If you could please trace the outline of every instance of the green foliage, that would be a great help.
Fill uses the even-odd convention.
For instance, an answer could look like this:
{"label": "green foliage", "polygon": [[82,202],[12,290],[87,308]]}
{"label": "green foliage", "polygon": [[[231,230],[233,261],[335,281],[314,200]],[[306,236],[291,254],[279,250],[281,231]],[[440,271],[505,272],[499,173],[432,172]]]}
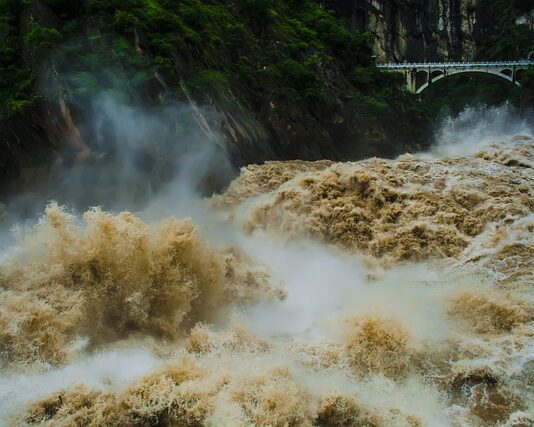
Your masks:
{"label": "green foliage", "polygon": [[368,67],[355,66],[349,76],[353,84],[358,87],[363,87],[374,84],[376,77],[373,69]]}
{"label": "green foliage", "polygon": [[68,78],[69,87],[73,88],[74,93],[79,96],[90,96],[92,93],[96,93],[100,90],[100,86],[98,80],[94,74],[89,72],[79,71],[79,72],[71,74]]}
{"label": "green foliage", "polygon": [[532,67],[531,67],[526,70],[523,70],[523,71],[520,77],[520,81],[523,89],[530,91],[534,96],[534,68]]}
{"label": "green foliage", "polygon": [[132,28],[141,24],[141,21],[134,15],[132,13],[120,10],[117,10],[114,15],[113,24],[116,29],[121,32],[126,32]]}
{"label": "green foliage", "polygon": [[42,54],[46,53],[54,44],[56,42],[61,38],[61,34],[54,28],[45,27],[36,22],[31,22],[29,31],[27,33],[23,38],[23,43],[26,45],[30,45],[36,49],[36,51]]}
{"label": "green foliage", "polygon": [[438,84],[432,85],[422,93],[422,98],[423,104],[431,116],[435,118],[439,117],[443,113],[455,115],[462,111],[466,106],[487,105],[494,106],[507,102],[518,103],[519,99],[518,93],[516,93],[510,83],[503,81],[503,83],[485,78],[484,76],[478,77],[469,76],[460,74],[443,79]]}
{"label": "green foliage", "polygon": [[[221,0],[136,0],[120,1],[87,0],[86,9],[100,18],[102,28],[109,28],[131,40],[134,28],[142,29],[148,40],[148,49],[152,55],[152,64],[175,86],[184,78],[193,89],[233,87],[257,97],[258,91],[288,100],[311,100],[326,96],[324,89],[327,85],[324,67],[351,67],[354,63],[369,67],[371,51],[371,40],[369,35],[355,35],[348,31],[342,22],[313,0],[296,1],[268,0],[239,0],[231,7]],[[185,71],[177,68],[177,58],[188,63]],[[117,53],[118,60],[133,66],[134,62]]]}
{"label": "green foliage", "polygon": [[33,77],[30,72],[21,62],[20,54],[21,50],[17,19],[17,14],[20,13],[21,2],[1,0],[0,5],[0,74],[2,77],[0,80],[0,115],[9,114],[22,111],[30,106],[34,97],[32,89],[33,83]]}
{"label": "green foliage", "polygon": [[134,8],[142,6],[143,2],[142,0],[86,0],[84,2],[85,10],[90,13],[113,15],[114,12],[121,9],[126,10],[130,10]]}
{"label": "green foliage", "polygon": [[10,99],[7,105],[10,110],[14,113],[18,113],[24,111],[32,105],[32,101],[27,99]]}
{"label": "green foliage", "polygon": [[388,103],[384,100],[379,99],[373,96],[369,96],[365,95],[358,91],[354,91],[351,96],[353,105],[354,103],[357,109],[363,117],[368,118],[372,118],[384,113],[388,107]]}
{"label": "green foliage", "polygon": [[101,91],[111,90],[117,93],[122,92],[122,97],[128,97],[132,90],[142,88],[154,74],[153,67],[148,58],[138,54],[130,41],[125,36],[104,36],[96,35],[88,39],[84,38],[73,39],[63,45],[62,54],[69,60],[59,61],[64,65],[61,71],[63,82],[74,95],[83,99]]}
{"label": "green foliage", "polygon": [[320,8],[312,8],[305,16],[305,22],[313,29],[314,29],[319,38],[325,45],[330,47],[333,51],[340,54],[349,53],[352,48],[357,48],[357,42],[355,36],[344,27],[334,16],[333,12]]}
{"label": "green foliage", "polygon": [[241,14],[256,32],[272,22],[277,15],[278,14],[273,13],[276,8],[276,0],[243,0],[239,2],[239,10]]}
{"label": "green foliage", "polygon": [[[385,77],[371,65],[372,35],[349,32],[344,23],[315,0],[238,0],[231,2],[224,0],[43,0],[61,20],[61,31],[34,23],[23,40],[18,40],[13,31],[15,41],[0,48],[0,53],[7,67],[21,60],[21,44],[35,46],[42,58],[61,41],[62,67],[59,71],[67,87],[75,96],[86,97],[100,90],[131,92],[131,88],[142,89],[159,71],[171,88],[179,88],[183,80],[198,97],[208,92],[231,90],[237,93],[251,105],[259,108],[263,99],[274,99],[280,109],[298,107],[305,110],[313,105],[330,105],[333,99],[354,92],[351,102],[367,114],[384,111],[389,104],[386,98],[402,88],[403,82]],[[22,1],[0,0],[1,17],[7,16],[6,9],[13,10],[11,24],[16,31],[20,25],[20,15],[24,7]],[[24,108],[28,93],[26,84],[19,90],[9,89],[4,98],[11,99],[13,109]],[[90,27],[99,29],[88,37],[85,33],[87,26],[83,22],[91,22]],[[18,82],[32,81],[9,71]],[[0,35],[4,24],[0,19]]]}
{"label": "green foliage", "polygon": [[205,69],[207,70],[200,70],[194,73],[192,78],[190,79],[189,84],[192,89],[198,92],[205,92],[211,90],[227,89],[230,85],[228,77],[226,74],[219,71]]}
{"label": "green foliage", "polygon": [[266,73],[274,84],[276,84],[276,94],[285,99],[293,102],[305,99],[317,98],[320,94],[321,84],[316,68],[317,62],[317,57],[311,57],[303,62],[299,62],[292,59],[286,59],[277,64],[271,66],[266,69]]}

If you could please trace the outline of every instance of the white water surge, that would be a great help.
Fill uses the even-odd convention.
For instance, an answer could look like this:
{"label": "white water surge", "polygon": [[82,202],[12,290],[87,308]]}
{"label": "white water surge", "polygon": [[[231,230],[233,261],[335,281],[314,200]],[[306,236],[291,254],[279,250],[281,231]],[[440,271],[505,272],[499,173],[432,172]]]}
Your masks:
{"label": "white water surge", "polygon": [[170,218],[153,221],[161,201],[167,214],[172,204],[158,200],[144,214],[112,214],[93,208],[81,218],[52,203],[37,226],[19,231],[17,239],[0,257],[0,337],[2,368],[0,375],[0,425],[261,425],[388,426],[531,425],[534,420],[534,138],[526,123],[514,122],[506,109],[481,112],[468,111],[442,128],[440,144],[430,153],[391,160],[373,159],[349,163],[273,162],[244,169],[225,194],[198,203],[183,199],[172,201],[193,215],[193,220]]}

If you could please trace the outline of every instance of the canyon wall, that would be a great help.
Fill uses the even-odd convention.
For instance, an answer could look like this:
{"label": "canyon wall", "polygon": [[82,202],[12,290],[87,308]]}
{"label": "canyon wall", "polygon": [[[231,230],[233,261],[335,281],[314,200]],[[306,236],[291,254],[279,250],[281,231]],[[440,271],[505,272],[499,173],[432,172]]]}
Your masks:
{"label": "canyon wall", "polygon": [[[488,33],[503,30],[501,21],[509,18],[518,20],[519,24],[528,25],[530,14],[528,2],[504,2],[497,0],[332,0],[324,3],[328,7],[333,8],[339,16],[345,18],[350,29],[357,32],[367,31],[375,35],[374,48],[378,62],[391,61],[395,62],[412,61],[472,60],[478,57],[478,51],[487,41]],[[507,13],[518,13],[518,16],[507,16]],[[508,52],[513,56],[517,52]]]}
{"label": "canyon wall", "polygon": [[[382,73],[373,66],[370,37],[346,30],[344,22],[314,0],[303,1],[296,5],[289,1],[275,0],[250,6],[248,1],[234,2],[157,2],[158,8],[152,9],[152,2],[140,0],[129,3],[114,3],[77,0],[78,8],[69,3],[43,0],[32,0],[10,9],[0,4],[0,39],[6,47],[0,66],[6,70],[5,81],[0,83],[0,193],[19,193],[30,187],[32,181],[41,181],[52,164],[64,168],[76,163],[101,162],[116,154],[109,150],[117,136],[105,126],[96,126],[95,115],[100,116],[99,94],[111,94],[118,102],[162,112],[177,104],[187,107],[208,139],[215,135],[226,143],[231,161],[236,167],[276,159],[358,159],[373,156],[391,157],[402,152],[419,150],[426,141],[425,119],[417,108],[417,100],[404,92],[402,79]],[[178,129],[175,140],[183,138]]]}
{"label": "canyon wall", "polygon": [[65,166],[82,161],[97,161],[110,156],[107,130],[91,128],[95,94],[108,91],[157,110],[177,102],[191,106],[200,128],[221,136],[228,144],[231,160],[236,167],[276,159],[305,159],[355,160],[374,156],[391,157],[404,152],[417,151],[428,146],[432,117],[416,98],[405,92],[403,77],[380,72],[372,63],[387,61],[419,61],[509,59],[527,57],[533,50],[532,0],[306,0],[298,1],[266,0],[251,7],[248,1],[188,2],[157,2],[159,8],[151,10],[151,2],[141,0],[124,3],[78,0],[74,2],[31,0],[15,7],[0,3],[0,67],[4,81],[0,82],[0,193],[19,193],[47,175],[51,164]]}

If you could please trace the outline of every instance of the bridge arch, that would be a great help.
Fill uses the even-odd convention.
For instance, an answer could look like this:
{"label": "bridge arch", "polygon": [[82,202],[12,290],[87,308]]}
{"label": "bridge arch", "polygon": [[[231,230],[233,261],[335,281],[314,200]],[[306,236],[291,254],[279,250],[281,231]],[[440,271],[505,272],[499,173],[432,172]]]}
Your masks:
{"label": "bridge arch", "polygon": [[506,69],[499,72],[490,70],[470,70],[465,70],[453,71],[445,73],[443,71],[438,74],[430,73],[430,76],[424,84],[416,87],[415,93],[420,94],[426,89],[440,80],[451,76],[460,75],[468,75],[486,78],[505,85],[509,86],[513,85],[520,86],[519,82],[515,78],[511,69]]}
{"label": "bridge arch", "polygon": [[428,81],[428,72],[425,70],[417,70],[414,76],[414,80],[413,84],[414,84],[416,88],[424,84]]}
{"label": "bridge arch", "polygon": [[508,68],[501,70],[501,73],[507,76],[512,77],[513,73],[513,70],[509,68]]}
{"label": "bridge arch", "polygon": [[530,59],[523,59],[514,61],[472,62],[453,62],[409,63],[405,62],[401,63],[395,63],[377,64],[378,68],[396,72],[403,72],[408,87],[411,92],[419,94],[432,84],[446,77],[459,74],[468,74],[492,78],[501,83],[520,86],[517,78],[521,71],[534,66],[534,60]]}

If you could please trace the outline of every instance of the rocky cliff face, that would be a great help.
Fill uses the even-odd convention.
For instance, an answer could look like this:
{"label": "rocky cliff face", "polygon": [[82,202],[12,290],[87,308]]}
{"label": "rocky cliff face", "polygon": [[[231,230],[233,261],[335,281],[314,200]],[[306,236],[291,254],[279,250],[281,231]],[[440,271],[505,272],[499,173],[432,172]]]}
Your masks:
{"label": "rocky cliff face", "polygon": [[[1,111],[16,103],[17,112],[0,118],[0,196],[5,192],[19,194],[49,173],[49,169],[105,161],[115,154],[109,148],[116,135],[104,126],[97,129],[86,123],[94,123],[95,95],[107,90],[152,110],[162,110],[177,103],[189,106],[202,130],[210,136],[210,127],[226,141],[232,162],[235,166],[275,159],[357,159],[372,156],[388,156],[419,149],[426,143],[425,128],[426,121],[412,97],[402,92],[403,82],[373,68],[368,37],[347,31],[343,23],[314,0],[302,1],[297,5],[281,0],[265,2],[264,6],[245,7],[249,2],[157,2],[160,6],[154,11],[151,1],[117,3],[77,0],[78,8],[67,2],[32,0],[21,4],[10,16],[0,8],[0,26],[0,40],[9,40],[12,55],[3,62],[28,74],[28,87],[33,87],[22,99],[17,92]],[[201,115],[204,109],[216,116],[214,124]]]}
{"label": "rocky cliff face", "polygon": [[482,11],[478,8],[476,0],[332,0],[328,6],[335,8],[338,14],[346,18],[351,29],[355,31],[370,31],[375,37],[374,47],[378,61],[423,61],[469,59],[474,57],[476,44],[474,36],[477,17]]}
{"label": "rocky cliff face", "polygon": [[403,78],[378,71],[371,57],[374,51],[378,61],[420,61],[518,58],[532,51],[531,0],[267,0],[261,2],[220,0],[207,2],[140,0],[130,2],[33,0],[13,3],[15,11],[5,10],[11,2],[0,2],[0,98],[0,195],[4,192],[19,193],[27,187],[24,182],[41,181],[51,165],[67,166],[110,158],[109,141],[115,137],[111,133],[83,125],[91,120],[95,92],[113,90],[150,108],[161,109],[177,101],[193,107],[197,123],[210,134],[196,105],[204,105],[217,116],[214,130],[228,143],[232,163],[237,166],[274,159],[319,159],[350,160],[376,156],[387,157],[427,146],[429,117],[416,99],[403,91]]}

